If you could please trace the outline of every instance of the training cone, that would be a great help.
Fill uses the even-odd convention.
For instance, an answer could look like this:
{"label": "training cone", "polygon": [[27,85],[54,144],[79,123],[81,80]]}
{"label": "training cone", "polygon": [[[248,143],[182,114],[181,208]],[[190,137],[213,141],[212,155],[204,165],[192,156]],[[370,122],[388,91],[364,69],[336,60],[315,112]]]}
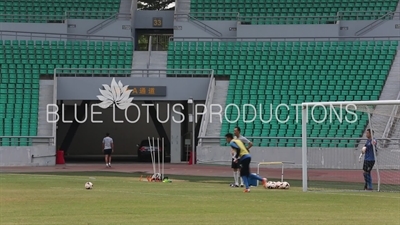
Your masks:
{"label": "training cone", "polygon": [[56,164],[65,164],[64,153],[64,151],[62,150],[57,150],[56,157]]}

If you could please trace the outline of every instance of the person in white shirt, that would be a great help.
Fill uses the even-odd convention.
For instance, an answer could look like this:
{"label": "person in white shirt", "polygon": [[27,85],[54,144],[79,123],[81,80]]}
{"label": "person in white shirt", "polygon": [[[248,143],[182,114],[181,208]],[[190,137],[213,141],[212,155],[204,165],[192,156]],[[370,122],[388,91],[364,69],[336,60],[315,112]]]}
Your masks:
{"label": "person in white shirt", "polygon": [[103,138],[102,146],[102,150],[105,156],[105,159],[106,167],[111,167],[111,155],[114,151],[114,145],[113,140],[110,136],[108,132],[106,135],[107,136]]}
{"label": "person in white shirt", "polygon": [[[231,187],[239,187],[239,179],[240,181],[240,187],[243,187],[243,181],[241,177],[240,176],[240,164],[236,162],[232,161],[232,163],[231,167],[233,170],[234,184],[231,184]],[[234,130],[235,139],[237,139],[241,141],[246,145],[247,143],[247,149],[249,152],[249,150],[253,145],[251,141],[250,141],[245,137],[241,135],[241,131],[240,127],[235,127]]]}

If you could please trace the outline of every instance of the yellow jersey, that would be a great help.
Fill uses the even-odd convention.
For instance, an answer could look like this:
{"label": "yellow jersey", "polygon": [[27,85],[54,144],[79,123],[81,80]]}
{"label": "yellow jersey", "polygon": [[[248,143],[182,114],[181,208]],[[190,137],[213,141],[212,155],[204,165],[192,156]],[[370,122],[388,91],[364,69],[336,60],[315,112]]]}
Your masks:
{"label": "yellow jersey", "polygon": [[[236,155],[237,158],[240,158],[245,155],[249,154],[249,152],[243,143],[243,142],[237,139],[233,139],[230,144],[232,148],[236,149],[238,153]],[[239,150],[238,148],[239,146]]]}

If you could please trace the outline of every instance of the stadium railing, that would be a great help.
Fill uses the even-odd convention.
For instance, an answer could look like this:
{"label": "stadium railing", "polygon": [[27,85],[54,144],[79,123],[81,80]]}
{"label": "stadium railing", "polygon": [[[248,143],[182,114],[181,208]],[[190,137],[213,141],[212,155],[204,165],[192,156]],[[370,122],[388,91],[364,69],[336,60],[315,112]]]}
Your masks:
{"label": "stadium railing", "polygon": [[400,20],[400,12],[389,12],[385,14],[378,18],[374,21],[356,32],[355,35],[358,36],[362,35],[373,29],[381,24],[386,21],[395,19]]}
{"label": "stadium railing", "polygon": [[[269,144],[266,148],[275,147],[287,147],[285,146],[279,146],[282,144],[296,144],[293,147],[301,148],[302,137],[267,137],[245,136],[254,143],[260,140],[270,140],[268,141],[275,140]],[[333,143],[337,143],[345,141],[355,141],[357,144],[353,147],[358,149],[358,142],[367,140],[364,138],[349,138],[345,137],[341,138],[337,137],[307,137],[308,142],[319,146],[327,140],[331,141]],[[217,136],[199,136],[199,146],[201,146],[205,143],[210,143],[219,144],[220,142],[225,140],[225,137]],[[379,142],[391,140],[400,147],[400,138],[381,138],[373,137]],[[295,140],[295,142],[291,142],[290,140]],[[254,145],[255,148],[260,146]]]}
{"label": "stadium railing", "polygon": [[[27,142],[33,144],[49,144],[47,145],[52,146],[56,145],[55,140],[55,136],[0,136],[0,147],[2,146],[1,143],[4,142],[22,143],[26,143]],[[9,140],[3,140],[5,139],[11,139]],[[12,147],[16,147],[14,146],[9,146]],[[2,147],[6,147],[8,146],[4,146]]]}
{"label": "stadium railing", "polygon": [[115,21],[119,19],[131,19],[131,14],[125,14],[117,13],[110,16],[98,24],[88,30],[87,29],[87,34],[91,34],[97,31],[102,29],[110,24],[110,23]]}
{"label": "stadium railing", "polygon": [[[193,14],[193,12],[189,14],[192,18],[195,18],[199,20],[238,20],[239,16],[240,18],[240,13],[236,12],[194,12]],[[185,15],[189,15],[187,14],[176,14],[180,16],[174,17],[177,18],[185,18]]]}
{"label": "stadium railing", "polygon": [[210,20],[208,21],[217,20],[231,20],[240,22],[243,24],[254,24],[277,23],[282,22],[284,23],[297,21],[300,24],[306,24],[311,22],[314,24],[326,24],[328,20],[330,24],[331,23],[335,23],[342,20],[362,20],[366,17],[377,19],[390,19],[394,17],[388,16],[396,12],[386,11],[338,11],[336,16],[331,16],[244,16],[237,12],[198,12],[187,14],[179,14],[174,19],[181,19],[187,17],[194,18],[198,20]]}
{"label": "stadium railing", "polygon": [[101,68],[88,69],[82,68],[56,68],[54,71],[54,77],[99,77],[99,75],[105,77],[167,77],[166,74],[168,74],[168,78],[175,77],[189,77],[193,78],[206,77],[213,78],[213,70],[209,69],[127,69],[109,68],[111,69]]}
{"label": "stadium railing", "polygon": [[111,17],[118,19],[131,19],[131,14],[121,13],[113,11],[66,11],[65,14],[65,18],[68,19],[108,19]]}
{"label": "stadium railing", "polygon": [[356,20],[363,20],[365,16],[366,17],[372,17],[376,19],[378,19],[384,15],[391,13],[393,13],[390,11],[339,11],[337,14],[338,20],[343,20],[347,17],[350,17]]}
{"label": "stadium railing", "polygon": [[0,14],[0,19],[1,17],[2,22],[9,22],[38,23],[65,23],[67,19],[107,19],[111,17],[118,19],[130,19],[133,17],[129,14],[120,13],[113,11],[65,11],[63,15],[44,15],[22,14]]}
{"label": "stadium railing", "polygon": [[367,37],[359,36],[347,36],[325,37],[225,37],[221,38],[217,37],[171,37],[169,42],[174,41],[221,41],[221,40],[230,42],[235,41],[272,41],[270,42],[277,41],[281,42],[292,41],[312,41],[310,42],[319,41],[360,41],[389,40],[400,41],[400,36],[396,36],[365,36]]}
{"label": "stadium railing", "polygon": [[16,40],[31,40],[35,39],[46,40],[75,40],[108,41],[134,41],[133,37],[106,36],[94,35],[81,35],[77,34],[55,33],[50,33],[32,32],[18,31],[14,31],[0,30],[0,39],[13,37]]}
{"label": "stadium railing", "polygon": [[191,22],[199,27],[205,31],[210,33],[215,36],[220,37],[222,36],[222,33],[208,25],[202,22],[198,18],[194,17],[189,14],[175,14],[174,17],[175,21],[186,21]]}

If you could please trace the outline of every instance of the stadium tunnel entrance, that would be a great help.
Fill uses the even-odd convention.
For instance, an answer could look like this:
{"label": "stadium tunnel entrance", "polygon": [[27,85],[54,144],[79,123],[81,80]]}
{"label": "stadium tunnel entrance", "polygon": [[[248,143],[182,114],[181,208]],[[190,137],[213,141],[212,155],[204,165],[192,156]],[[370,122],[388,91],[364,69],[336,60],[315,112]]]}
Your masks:
{"label": "stadium tunnel entrance", "polygon": [[[138,145],[149,137],[164,137],[165,162],[181,162],[188,161],[191,146],[185,145],[185,143],[191,142],[192,123],[188,120],[191,112],[191,108],[187,101],[135,101],[135,106],[130,107],[126,110],[122,110],[114,106],[104,109],[97,106],[100,102],[91,100],[69,101],[58,100],[58,111],[59,119],[57,123],[57,147],[65,152],[65,158],[67,162],[103,162],[104,158],[102,151],[102,140],[108,132],[113,139],[115,146],[115,151],[113,154],[113,162],[132,162],[143,161],[152,162],[146,157],[142,160],[138,158]],[[199,131],[201,116],[199,115],[195,128],[197,138]],[[204,104],[204,101],[196,101],[195,104]]]}

